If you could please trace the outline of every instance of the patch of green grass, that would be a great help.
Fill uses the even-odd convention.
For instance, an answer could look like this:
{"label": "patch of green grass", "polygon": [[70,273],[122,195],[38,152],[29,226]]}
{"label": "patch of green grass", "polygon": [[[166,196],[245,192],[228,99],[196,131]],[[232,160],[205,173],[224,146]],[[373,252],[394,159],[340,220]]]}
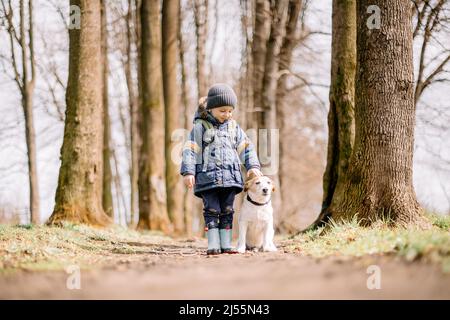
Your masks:
{"label": "patch of green grass", "polygon": [[440,263],[444,272],[450,272],[450,234],[449,230],[450,218],[431,216],[429,218],[433,226],[430,230],[395,228],[389,227],[389,221],[383,221],[375,223],[370,227],[361,227],[356,220],[338,223],[331,221],[328,227],[310,230],[294,237],[288,250],[300,250],[306,254],[314,257],[337,256],[361,256],[375,254],[395,254],[409,261],[422,260]]}
{"label": "patch of green grass", "polygon": [[432,224],[432,225],[444,230],[450,231],[450,215],[441,215],[430,213],[426,213],[426,215]]}
{"label": "patch of green grass", "polygon": [[3,274],[22,269],[31,270],[62,270],[67,266],[75,264],[83,268],[90,268],[111,262],[109,258],[127,254],[144,254],[164,242],[171,240],[161,233],[149,232],[142,233],[118,226],[113,226],[106,229],[101,229],[67,223],[60,227],[53,227],[34,225],[0,225],[0,273]]}

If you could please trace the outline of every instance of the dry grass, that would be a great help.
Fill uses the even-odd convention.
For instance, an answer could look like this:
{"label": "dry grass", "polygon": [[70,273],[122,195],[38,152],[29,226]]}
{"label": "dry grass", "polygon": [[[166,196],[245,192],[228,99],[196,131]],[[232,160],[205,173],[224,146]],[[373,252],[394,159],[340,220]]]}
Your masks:
{"label": "dry grass", "polygon": [[375,224],[369,228],[362,227],[354,220],[349,222],[337,223],[331,222],[327,229],[321,228],[303,233],[291,238],[291,242],[287,249],[302,252],[307,255],[315,257],[338,256],[358,257],[366,255],[379,254],[391,254],[399,256],[409,261],[422,261],[441,264],[443,272],[450,273],[450,216],[441,216],[429,214],[427,216],[433,227],[427,230],[396,228],[388,228],[388,221],[383,221]]}
{"label": "dry grass", "polygon": [[90,268],[104,266],[112,263],[123,255],[136,255],[152,253],[158,253],[162,249],[161,244],[171,243],[171,239],[157,232],[149,232],[141,233],[116,226],[106,229],[98,229],[90,227],[65,223],[62,227],[56,227],[25,225],[0,225],[0,272],[8,272],[16,270],[60,270],[69,265],[76,264],[83,268]]}
{"label": "dry grass", "polygon": [[[23,225],[0,225],[0,274],[22,270],[64,270],[67,266],[75,264],[84,269],[89,269],[114,265],[124,260],[128,263],[137,263],[149,255],[164,255],[169,256],[198,254],[205,250],[199,243],[193,243],[192,239],[173,239],[156,232],[139,232],[115,226],[105,229],[100,229],[79,225],[64,223],[62,227]],[[327,231],[320,229],[312,230],[288,239],[278,236],[280,248],[289,253],[297,253],[319,258],[330,256],[357,257],[375,254],[399,256],[409,261],[422,261],[441,264],[444,272],[450,272],[450,217],[445,216],[428,215],[433,226],[431,230],[388,228],[388,221],[376,223],[370,228],[361,227],[356,221],[336,224],[332,222]]]}

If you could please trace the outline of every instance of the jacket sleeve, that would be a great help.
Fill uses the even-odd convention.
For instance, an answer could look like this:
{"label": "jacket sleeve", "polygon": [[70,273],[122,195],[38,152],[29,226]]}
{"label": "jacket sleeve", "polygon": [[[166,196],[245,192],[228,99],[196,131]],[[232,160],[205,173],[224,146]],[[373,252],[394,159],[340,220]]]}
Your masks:
{"label": "jacket sleeve", "polygon": [[240,126],[237,126],[237,153],[239,157],[241,162],[245,165],[247,171],[253,168],[261,168],[257,155],[256,150],[254,145],[245,133]]}
{"label": "jacket sleeve", "polygon": [[201,123],[195,123],[193,128],[191,131],[187,140],[184,144],[182,154],[182,161],[180,170],[180,174],[184,176],[189,174],[194,176],[196,172],[196,164],[201,164],[202,160],[202,145],[203,127]]}

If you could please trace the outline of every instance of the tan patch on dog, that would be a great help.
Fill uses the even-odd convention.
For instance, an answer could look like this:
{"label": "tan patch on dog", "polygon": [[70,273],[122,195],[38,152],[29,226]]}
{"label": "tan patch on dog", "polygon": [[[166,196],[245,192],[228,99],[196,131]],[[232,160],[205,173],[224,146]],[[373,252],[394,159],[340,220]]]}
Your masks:
{"label": "tan patch on dog", "polygon": [[257,181],[259,177],[255,176],[252,178],[251,178],[245,182],[244,188],[244,192],[248,191],[253,184]]}

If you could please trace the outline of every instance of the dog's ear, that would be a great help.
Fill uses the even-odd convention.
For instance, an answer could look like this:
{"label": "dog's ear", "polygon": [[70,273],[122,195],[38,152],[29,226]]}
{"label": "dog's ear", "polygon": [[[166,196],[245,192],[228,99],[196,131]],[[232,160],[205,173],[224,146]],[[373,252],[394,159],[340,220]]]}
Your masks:
{"label": "dog's ear", "polygon": [[247,192],[250,186],[251,182],[251,180],[247,180],[244,185],[244,192]]}
{"label": "dog's ear", "polygon": [[276,191],[275,185],[273,180],[271,178],[272,189],[272,193]]}
{"label": "dog's ear", "polygon": [[255,173],[251,171],[250,171],[248,175],[248,179],[251,180],[257,177]]}
{"label": "dog's ear", "polygon": [[253,183],[257,177],[253,177],[253,178],[247,180],[244,185],[244,192],[248,191],[248,190]]}

